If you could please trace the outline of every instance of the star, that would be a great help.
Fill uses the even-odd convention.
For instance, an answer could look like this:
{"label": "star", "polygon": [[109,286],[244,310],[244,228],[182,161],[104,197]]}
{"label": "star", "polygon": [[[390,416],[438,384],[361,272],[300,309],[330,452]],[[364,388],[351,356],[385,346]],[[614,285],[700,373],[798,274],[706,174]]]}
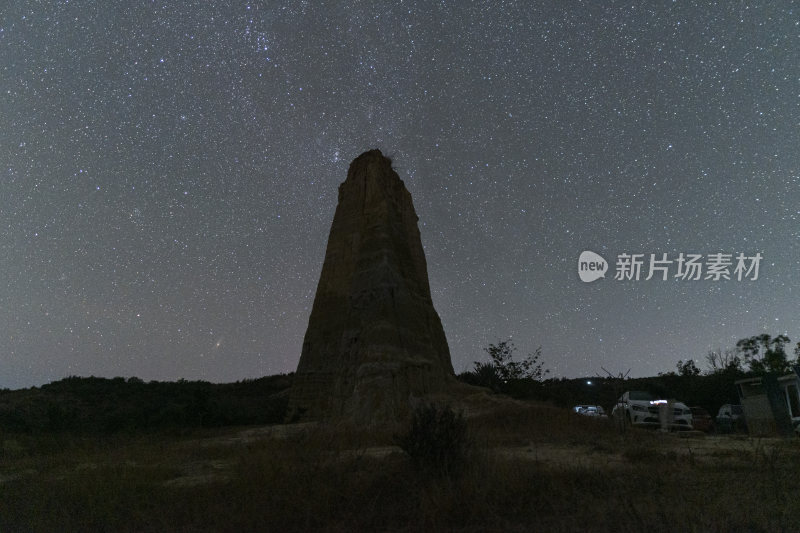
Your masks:
{"label": "star", "polygon": [[[500,3],[477,13],[469,4],[344,2],[336,11],[320,5],[242,5],[208,2],[199,7],[173,1],[122,9],[90,1],[10,6],[0,24],[4,87],[0,179],[0,388],[37,386],[69,375],[136,376],[149,380],[201,379],[225,382],[296,370],[341,183],[353,158],[373,147],[388,155],[412,195],[425,252],[433,301],[442,321],[457,372],[471,367],[489,343],[512,337],[522,353],[542,346],[542,359],[554,376],[594,376],[603,368],[636,376],[654,375],[690,357],[701,361],[709,350],[732,348],[736,340],[762,333],[800,338],[794,288],[800,260],[797,100],[797,17],[786,2],[763,9],[678,3],[642,9],[634,5],[549,6],[545,3]],[[575,267],[583,250],[597,250],[613,267],[619,254],[762,256],[757,279],[663,279],[614,280],[614,273],[585,285]]]}

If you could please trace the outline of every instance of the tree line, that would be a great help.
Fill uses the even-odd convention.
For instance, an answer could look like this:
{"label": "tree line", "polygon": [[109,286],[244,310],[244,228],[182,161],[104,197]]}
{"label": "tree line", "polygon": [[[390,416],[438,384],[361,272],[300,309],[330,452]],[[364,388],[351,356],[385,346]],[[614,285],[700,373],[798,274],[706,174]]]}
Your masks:
{"label": "tree line", "polygon": [[30,433],[60,431],[79,433],[110,433],[221,426],[279,423],[284,421],[291,376],[278,375],[226,384],[213,384],[205,381],[147,382],[135,377],[128,378],[70,377],[39,387],[14,391],[0,390],[0,431]]}
{"label": "tree line", "polygon": [[714,413],[725,403],[739,403],[735,380],[767,373],[784,374],[792,372],[793,365],[800,365],[800,341],[795,345],[792,359],[786,351],[791,344],[790,338],[782,334],[775,336],[761,334],[740,339],[733,348],[709,351],[705,356],[706,370],[702,370],[693,359],[682,359],[677,362],[675,371],[661,372],[657,376],[633,379],[624,374],[571,379],[546,379],[550,371],[545,368],[540,347],[520,360],[514,360],[516,348],[510,340],[495,342],[484,349],[489,361],[475,361],[472,369],[457,376],[464,382],[484,387],[520,399],[532,399],[549,402],[561,407],[583,404],[595,404],[609,408],[625,390],[648,390],[659,396],[678,399],[688,404],[701,406]]}

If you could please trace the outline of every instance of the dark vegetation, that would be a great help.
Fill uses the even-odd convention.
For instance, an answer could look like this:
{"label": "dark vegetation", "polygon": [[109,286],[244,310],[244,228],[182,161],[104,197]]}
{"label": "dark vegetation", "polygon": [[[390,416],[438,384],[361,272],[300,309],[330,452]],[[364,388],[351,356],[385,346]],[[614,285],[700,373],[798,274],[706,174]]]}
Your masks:
{"label": "dark vegetation", "polygon": [[173,428],[188,428],[277,423],[282,422],[285,415],[290,376],[278,375],[228,384],[213,384],[201,381],[145,382],[137,378],[71,377],[36,388],[14,391],[0,390],[0,431],[21,433],[70,432],[90,434],[128,432]]}
{"label": "dark vegetation", "polygon": [[459,477],[466,468],[474,451],[475,446],[468,432],[467,422],[463,415],[450,408],[431,403],[418,406],[413,412],[408,429],[403,433],[395,437],[395,441],[400,448],[406,452],[419,470],[438,476]]}
{"label": "dark vegetation", "polygon": [[[285,416],[291,375],[277,375],[227,384],[214,384],[200,381],[148,382],[135,378],[70,377],[41,387],[14,391],[0,390],[0,432],[28,433],[67,432],[90,434],[113,434],[168,429],[204,428],[282,423]],[[601,405],[610,410],[619,395],[626,390],[649,390],[657,395],[704,407],[713,415],[724,403],[738,403],[734,381],[750,375],[741,370],[731,369],[706,375],[685,375],[669,373],[653,377],[623,379],[608,377],[569,379],[565,378],[542,380],[529,377],[502,379],[486,364],[480,371],[461,374],[459,378],[467,383],[484,386],[517,399],[544,402],[566,409],[577,404]]]}
{"label": "dark vegetation", "polygon": [[796,361],[791,361],[786,352],[785,348],[791,341],[785,334],[772,337],[768,334],[761,334],[749,338],[745,338],[738,341],[736,347],[742,354],[743,361],[755,372],[765,372],[784,373],[789,372],[792,364],[800,360],[800,341],[795,347],[794,353],[796,357]]}
{"label": "dark vegetation", "polygon": [[[665,374],[653,377],[624,379],[609,377],[600,377],[569,379],[564,378],[541,381],[529,380],[509,380],[499,386],[499,391],[517,399],[547,402],[558,407],[568,408],[578,404],[601,405],[609,412],[620,395],[628,390],[647,390],[658,396],[665,398],[674,398],[692,406],[703,406],[714,416],[722,405],[728,403],[735,404],[739,403],[738,396],[734,382],[747,376],[747,373],[737,371],[707,375],[682,376],[677,374]],[[472,374],[466,373],[459,376],[463,381],[477,385],[487,386]]]}
{"label": "dark vegetation", "polygon": [[[421,467],[400,449],[377,455],[369,450],[385,450],[392,441],[391,434],[356,428],[293,425],[298,430],[279,438],[239,439],[235,430],[204,429],[184,434],[157,432],[142,436],[116,435],[87,438],[61,434],[4,436],[0,474],[0,531],[497,531],[732,532],[795,531],[800,517],[795,495],[800,493],[800,457],[792,440],[769,445],[730,440],[742,446],[701,456],[694,450],[699,443],[651,431],[615,432],[613,425],[579,416],[548,405],[511,406],[467,419],[467,438],[477,451],[456,475]],[[440,438],[424,423],[420,439]]]}
{"label": "dark vegetation", "polygon": [[[36,388],[12,391],[0,389],[0,431],[20,433],[61,432],[108,434],[166,429],[183,429],[282,423],[285,417],[292,374],[271,376],[227,384],[214,384],[202,381],[146,382],[138,378],[71,377]],[[625,390],[647,390],[661,397],[678,399],[691,406],[702,406],[714,415],[722,404],[739,402],[734,381],[768,372],[787,373],[800,357],[800,342],[794,349],[795,359],[790,359],[785,350],[791,340],[783,334],[775,337],[762,334],[739,340],[735,349],[712,351],[705,357],[708,368],[704,373],[692,359],[678,361],[675,371],[644,378],[624,378],[611,375],[572,379],[545,379],[547,373],[540,348],[522,358],[515,359],[516,346],[509,340],[487,346],[488,361],[475,362],[473,369],[458,376],[462,381],[522,400],[545,402],[558,407],[568,408],[578,404],[600,405],[609,410]]]}
{"label": "dark vegetation", "polygon": [[[660,397],[677,399],[691,406],[702,406],[714,415],[723,404],[729,403],[734,404],[740,403],[734,381],[756,374],[752,372],[746,372],[740,367],[729,366],[703,375],[691,361],[678,361],[678,372],[663,373],[653,377],[635,378],[615,377],[611,375],[569,379],[568,378],[542,379],[545,373],[541,368],[538,349],[533,356],[529,355],[527,361],[532,365],[538,365],[535,375],[520,377],[503,369],[504,362],[512,361],[510,357],[502,358],[493,358],[488,362],[476,362],[473,370],[461,374],[457,377],[467,383],[488,388],[516,399],[546,402],[558,407],[567,408],[580,404],[601,405],[609,412],[623,392],[630,390],[647,390]],[[501,348],[510,356],[513,351],[508,352],[506,345],[500,343]]]}
{"label": "dark vegetation", "polygon": [[516,347],[510,339],[491,344],[484,350],[489,357],[489,361],[476,361],[472,371],[462,374],[461,378],[468,383],[486,387],[496,392],[504,392],[505,384],[510,381],[541,381],[550,371],[544,367],[544,363],[541,359],[541,346],[521,360],[514,360],[514,354]]}
{"label": "dark vegetation", "polygon": [[611,406],[623,391],[643,389],[715,412],[723,403],[738,403],[734,381],[763,370],[785,369],[782,348],[788,341],[757,337],[745,340],[738,350],[708,354],[709,371],[701,372],[692,361],[679,361],[675,371],[639,380],[609,375],[577,379],[547,379],[539,350],[516,362],[511,343],[493,345],[489,361],[458,377],[522,401],[466,418],[458,411],[432,403],[420,406],[404,428],[380,429],[342,425],[284,424],[291,374],[218,385],[205,382],[146,383],[136,378],[69,378],[37,388],[0,392],[0,531],[475,531],[795,531],[800,517],[795,495],[800,493],[800,453],[796,439],[775,440],[720,436],[697,440],[636,429],[620,433],[611,421],[578,416],[565,409],[581,403]]}
{"label": "dark vegetation", "polygon": [[766,333],[739,340],[734,349],[710,351],[705,358],[708,370],[702,371],[692,359],[678,360],[676,370],[645,378],[628,378],[623,375],[615,376],[606,371],[605,376],[571,379],[544,379],[549,370],[545,369],[540,348],[519,361],[514,359],[515,347],[511,341],[499,341],[484,349],[490,360],[475,362],[472,370],[459,374],[459,379],[470,384],[482,386],[517,399],[542,401],[566,408],[580,404],[601,405],[609,412],[619,396],[627,390],[646,390],[665,399],[677,399],[691,406],[702,406],[714,416],[723,404],[739,404],[739,400],[735,385],[736,380],[770,373],[780,375],[792,372],[792,365],[800,363],[800,341],[794,348],[794,360],[787,354],[786,348],[792,341],[785,335],[771,336]]}

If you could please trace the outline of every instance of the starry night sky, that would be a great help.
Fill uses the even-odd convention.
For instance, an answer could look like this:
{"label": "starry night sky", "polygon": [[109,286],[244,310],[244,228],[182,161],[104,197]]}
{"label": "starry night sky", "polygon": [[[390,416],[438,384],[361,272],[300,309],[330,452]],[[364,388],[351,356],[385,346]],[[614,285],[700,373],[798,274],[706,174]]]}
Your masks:
{"label": "starry night sky", "polygon": [[[605,375],[600,368],[641,376],[674,369],[677,359],[703,359],[709,349],[732,347],[739,338],[766,332],[800,340],[800,12],[791,2],[560,2],[308,2],[11,1],[0,14],[0,388],[35,386],[70,375],[138,376],[146,380],[200,379],[223,383],[296,369],[341,182],[353,157],[373,147],[391,156],[416,205],[435,307],[442,319],[457,373],[469,368],[489,342],[512,337],[522,356],[541,345],[545,363],[555,376]],[[680,280],[614,281],[614,263],[620,253],[667,254],[673,259],[680,253],[763,254],[758,280]],[[597,252],[612,264],[605,279],[583,284],[577,274],[577,258],[584,249]]]}

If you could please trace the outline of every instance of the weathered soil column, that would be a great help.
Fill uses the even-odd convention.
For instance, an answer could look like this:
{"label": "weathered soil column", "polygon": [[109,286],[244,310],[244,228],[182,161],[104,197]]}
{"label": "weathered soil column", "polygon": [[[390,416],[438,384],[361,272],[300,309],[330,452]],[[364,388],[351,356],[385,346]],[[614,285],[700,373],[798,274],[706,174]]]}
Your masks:
{"label": "weathered soil column", "polygon": [[425,258],[410,193],[391,166],[391,161],[375,149],[362,154],[351,163],[346,180],[339,187],[338,203],[329,236],[324,263],[289,400],[289,419],[315,420],[344,417],[367,423],[396,420],[407,413],[413,398],[441,391],[453,382],[454,374],[445,334],[432,302]]}

